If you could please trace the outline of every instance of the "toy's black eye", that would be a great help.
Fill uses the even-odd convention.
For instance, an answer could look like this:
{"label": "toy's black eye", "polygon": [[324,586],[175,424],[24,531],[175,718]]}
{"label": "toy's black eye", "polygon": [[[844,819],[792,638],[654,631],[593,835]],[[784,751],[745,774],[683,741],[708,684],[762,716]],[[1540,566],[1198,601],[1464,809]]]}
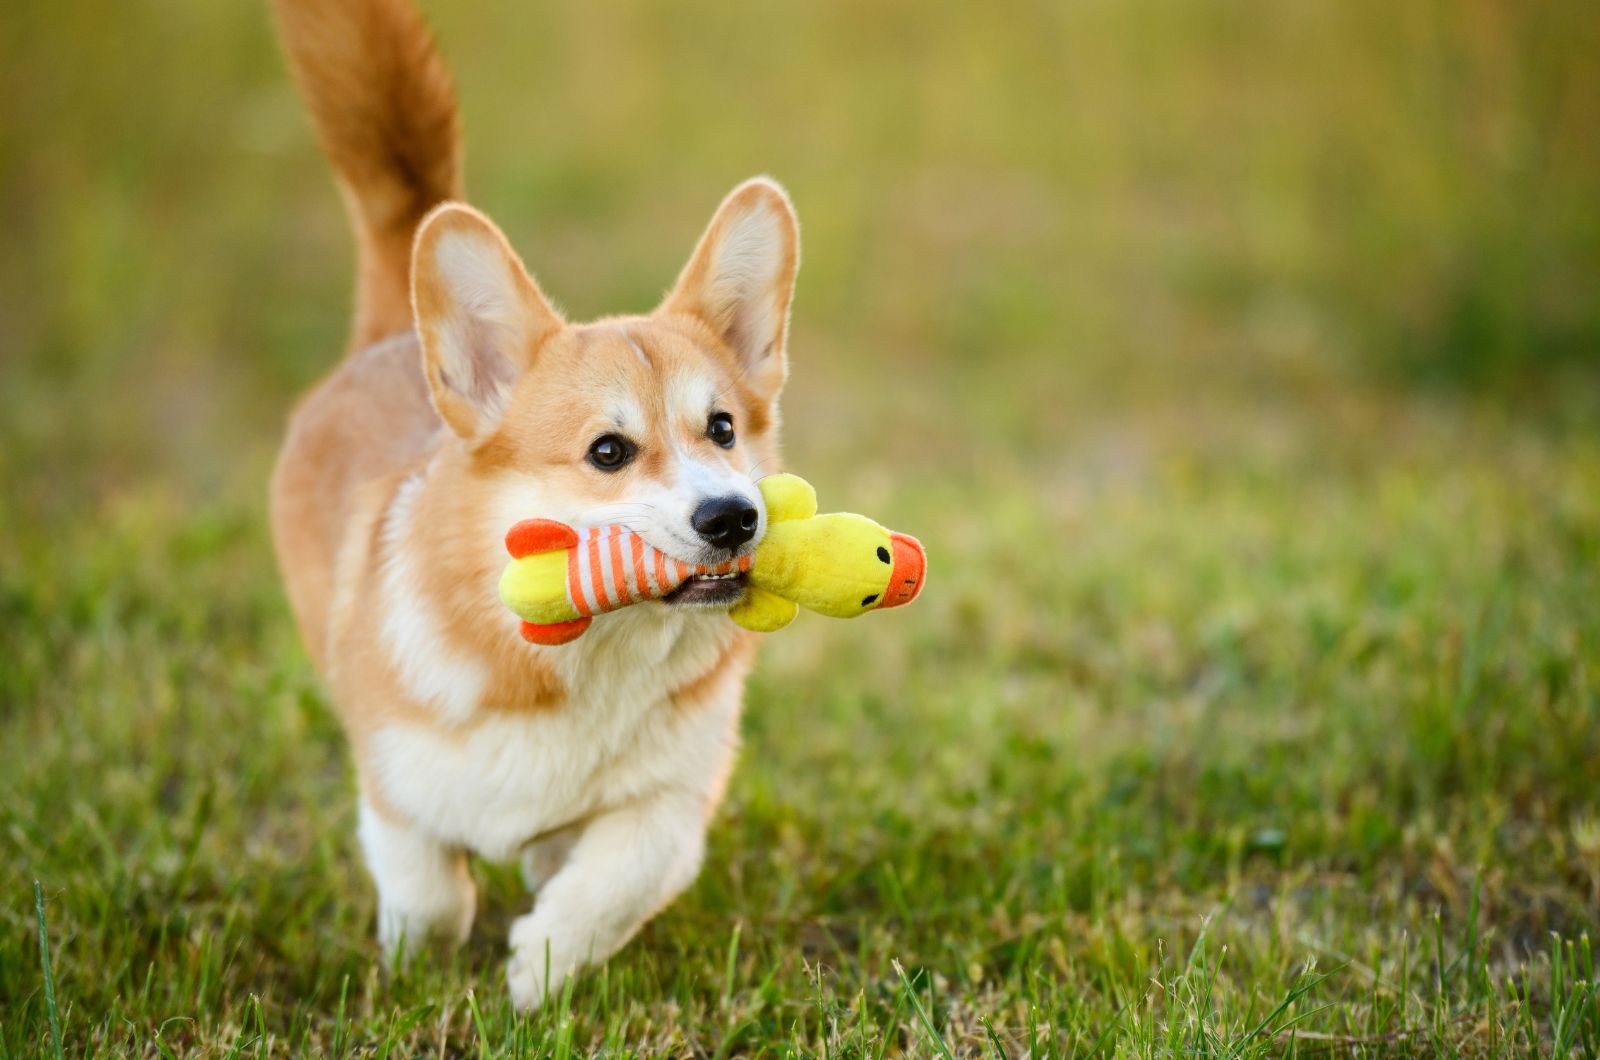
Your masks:
{"label": "toy's black eye", "polygon": [[875,602],[878,598],[878,594],[871,594],[862,599],[861,606],[866,607]]}
{"label": "toy's black eye", "polygon": [[886,548],[879,546],[876,553],[881,562],[887,564],[891,563],[891,557],[889,552]]}
{"label": "toy's black eye", "polygon": [[731,415],[719,412],[712,415],[708,421],[707,436],[716,444],[724,448],[731,448],[735,441],[736,436]]}
{"label": "toy's black eye", "polygon": [[618,435],[609,434],[596,439],[588,449],[589,462],[598,469],[609,472],[617,470],[630,461],[637,451],[634,445]]}

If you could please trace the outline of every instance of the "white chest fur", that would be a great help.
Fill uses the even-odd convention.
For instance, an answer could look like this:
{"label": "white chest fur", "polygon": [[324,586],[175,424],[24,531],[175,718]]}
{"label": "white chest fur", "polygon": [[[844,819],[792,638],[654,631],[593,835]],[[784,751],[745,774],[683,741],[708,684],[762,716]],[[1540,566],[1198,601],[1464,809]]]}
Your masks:
{"label": "white chest fur", "polygon": [[[732,686],[722,699],[680,710],[668,694],[713,666],[736,632],[724,615],[675,613],[663,605],[649,604],[600,617],[585,636],[573,644],[536,650],[546,652],[568,690],[568,700],[556,709],[520,713],[511,705],[485,705],[467,718],[447,726],[393,723],[374,735],[368,764],[386,799],[429,834],[491,858],[507,858],[533,838],[647,794],[675,790],[694,795],[710,794],[722,785],[737,741],[738,691]],[[413,658],[411,670],[426,668],[427,660]]]}

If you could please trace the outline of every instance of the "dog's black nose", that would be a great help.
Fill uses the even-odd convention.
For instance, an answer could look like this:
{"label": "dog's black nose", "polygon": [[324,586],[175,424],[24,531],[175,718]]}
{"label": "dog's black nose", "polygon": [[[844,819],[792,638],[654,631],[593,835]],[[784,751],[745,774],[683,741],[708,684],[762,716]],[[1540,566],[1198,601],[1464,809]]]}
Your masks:
{"label": "dog's black nose", "polygon": [[731,495],[705,500],[693,513],[691,524],[707,543],[715,547],[732,551],[750,540],[754,535],[759,522],[759,512],[744,496]]}

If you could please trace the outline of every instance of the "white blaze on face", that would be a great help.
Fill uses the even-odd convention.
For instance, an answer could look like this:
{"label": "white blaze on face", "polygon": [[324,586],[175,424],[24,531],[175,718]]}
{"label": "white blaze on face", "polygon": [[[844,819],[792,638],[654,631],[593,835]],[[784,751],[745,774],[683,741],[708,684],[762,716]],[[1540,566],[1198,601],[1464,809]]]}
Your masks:
{"label": "white blaze on face", "polygon": [[649,357],[643,348],[625,328],[618,328],[620,332],[627,341],[630,347],[637,358],[646,368],[652,367],[652,363]]}
{"label": "white blaze on face", "polygon": [[640,534],[652,546],[673,557],[691,563],[711,561],[708,546],[691,525],[695,510],[707,500],[732,496],[746,498],[762,517],[755,536],[744,551],[752,550],[765,528],[764,504],[739,455],[736,441],[734,451],[722,450],[704,437],[712,412],[726,411],[719,406],[717,385],[710,375],[684,370],[666,379],[661,390],[663,420],[647,435],[628,431],[636,416],[642,422],[643,412],[627,398],[617,397],[606,410],[622,434],[663,449],[664,460],[657,475],[639,474],[619,503],[603,505],[585,514],[588,526],[617,521]]}
{"label": "white blaze on face", "polygon": [[738,452],[737,433],[741,425],[735,420],[736,441],[733,450],[723,450],[704,437],[712,412],[730,411],[719,406],[717,385],[709,376],[685,370],[667,381],[663,394],[671,452],[672,498],[669,505],[682,521],[685,530],[698,547],[704,547],[690,522],[696,507],[710,499],[733,496],[743,498],[760,514],[756,535],[742,551],[751,551],[765,532],[766,516],[763,500],[746,470],[741,470],[746,463]]}
{"label": "white blaze on face", "polygon": [[[611,473],[584,464],[581,474],[592,477],[596,492],[584,496],[567,489],[555,488],[533,476],[517,476],[502,493],[496,517],[505,522],[499,533],[521,519],[546,517],[580,529],[617,524],[640,535],[647,544],[673,558],[691,564],[722,561],[727,553],[712,550],[692,525],[694,512],[705,501],[732,496],[743,498],[760,514],[755,537],[739,551],[750,553],[766,531],[765,505],[737,440],[732,450],[721,449],[705,436],[712,413],[727,410],[718,400],[718,385],[712,375],[691,369],[676,372],[662,381],[658,406],[619,384],[597,397],[592,421],[572,429],[586,434],[574,441],[583,448],[604,434],[615,433],[661,459],[647,460],[644,453],[635,464]],[[649,365],[651,357],[626,330],[618,329],[640,360]],[[614,473],[623,485],[615,501],[599,501],[596,494],[612,493],[613,484],[604,480]]]}

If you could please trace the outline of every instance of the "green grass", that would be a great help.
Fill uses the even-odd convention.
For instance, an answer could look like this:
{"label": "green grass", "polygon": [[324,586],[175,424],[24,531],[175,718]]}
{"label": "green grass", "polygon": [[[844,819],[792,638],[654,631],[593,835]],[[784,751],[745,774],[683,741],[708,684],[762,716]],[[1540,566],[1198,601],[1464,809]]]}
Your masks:
{"label": "green grass", "polygon": [[967,6],[842,3],[725,11],[718,5],[432,5],[466,105],[472,197],[502,222],[547,288],[577,315],[647,307],[667,283],[721,192],[751,172],[772,171],[794,192],[807,236],[786,420],[788,458],[834,507],[863,510],[925,539],[934,580],[915,608],[851,625],[811,617],[769,641],[748,697],[744,752],[699,882],[620,955],[531,1019],[510,1013],[501,983],[505,931],[528,903],[510,869],[480,864],[481,916],[467,948],[384,975],[372,943],[373,898],[354,843],[353,785],[338,727],[290,623],[265,539],[264,480],[285,410],[342,341],[350,255],[339,209],[256,6],[177,0],[113,24],[91,0],[23,0],[0,25],[0,699],[0,1056],[69,1056],[745,1055],[938,1056],[1595,1055],[1600,1044],[1600,380],[1599,11],[1575,0],[1518,12],[1498,5],[1084,3],[1019,7],[1004,20]]}

